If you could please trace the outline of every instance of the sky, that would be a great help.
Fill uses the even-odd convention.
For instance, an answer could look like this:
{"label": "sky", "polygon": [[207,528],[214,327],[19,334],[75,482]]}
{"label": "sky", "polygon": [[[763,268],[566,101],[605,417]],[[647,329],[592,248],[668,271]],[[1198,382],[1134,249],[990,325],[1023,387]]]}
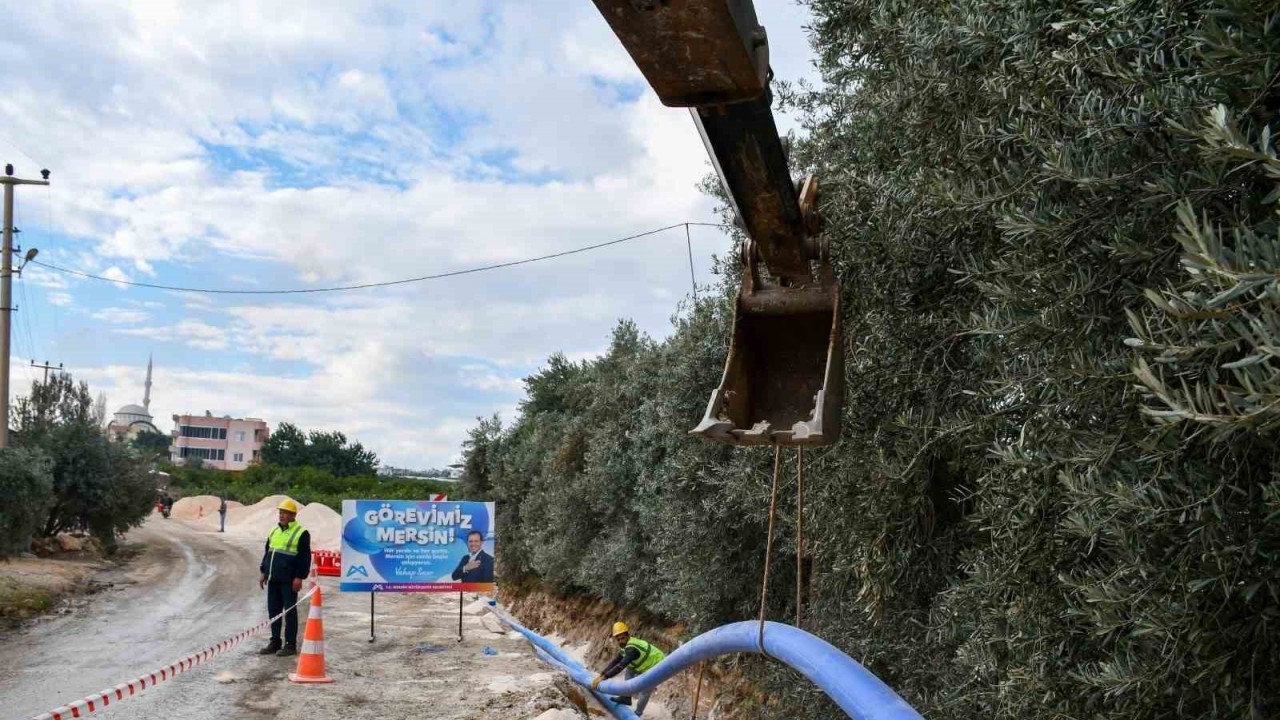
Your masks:
{"label": "sky", "polygon": [[[12,162],[22,178],[50,168],[52,186],[17,188],[18,245],[39,248],[38,260],[107,278],[190,288],[281,289],[367,283],[433,274],[548,254],[687,222],[716,222],[715,204],[696,187],[711,167],[686,110],[662,107],[596,9],[588,0],[365,2],[85,2],[18,3],[7,9],[0,45],[0,162]],[[618,320],[629,317],[653,337],[664,338],[692,287],[683,228],[603,249],[539,263],[389,288],[306,295],[218,295],[130,287],[27,265],[14,287],[12,396],[25,395],[43,373],[30,362],[60,364],[107,397],[108,412],[142,399],[147,358],[155,359],[151,409],[160,430],[169,432],[174,414],[211,412],[346,433],[395,467],[428,468],[457,461],[466,432],[482,416],[515,417],[526,378],[556,351],[578,360],[602,353]],[[755,0],[778,79],[817,82],[805,28],[810,18],[793,0]],[[712,284],[712,258],[731,249],[718,228],[692,227],[690,237],[696,282]],[[778,118],[783,131],[796,129],[794,118]]]}

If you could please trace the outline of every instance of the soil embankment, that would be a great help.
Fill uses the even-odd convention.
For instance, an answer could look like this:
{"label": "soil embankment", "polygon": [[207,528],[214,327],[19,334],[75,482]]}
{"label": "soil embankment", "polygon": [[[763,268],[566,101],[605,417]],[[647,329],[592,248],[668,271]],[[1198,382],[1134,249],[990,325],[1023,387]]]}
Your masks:
{"label": "soil embankment", "polygon": [[100,577],[104,572],[120,567],[134,555],[138,548],[128,545],[120,547],[114,556],[108,558],[97,540],[84,536],[63,534],[53,538],[36,538],[32,544],[33,552],[0,562],[0,630],[11,630],[46,614],[71,612],[76,605],[84,602],[82,597],[111,587],[111,581]]}
{"label": "soil embankment", "polygon": [[[654,643],[668,652],[679,646],[686,633],[685,626],[665,624],[655,618],[620,609],[614,604],[599,599],[557,595],[534,583],[526,583],[516,586],[504,587],[499,595],[502,604],[525,626],[554,641],[585,666],[597,670],[603,668],[618,650],[609,637],[609,632],[614,622],[621,620],[629,625],[635,635]],[[757,716],[753,709],[758,703],[759,693],[731,663],[707,663],[703,677],[697,716],[727,720]],[[698,670],[692,669],[665,682],[654,695],[645,718],[676,717],[691,717],[698,680]]]}
{"label": "soil embankment", "polygon": [[82,588],[97,587],[91,580],[93,574],[108,567],[101,559],[77,558],[39,557],[31,555],[16,558],[0,565],[0,630],[11,629],[39,616],[56,610],[58,605]]}

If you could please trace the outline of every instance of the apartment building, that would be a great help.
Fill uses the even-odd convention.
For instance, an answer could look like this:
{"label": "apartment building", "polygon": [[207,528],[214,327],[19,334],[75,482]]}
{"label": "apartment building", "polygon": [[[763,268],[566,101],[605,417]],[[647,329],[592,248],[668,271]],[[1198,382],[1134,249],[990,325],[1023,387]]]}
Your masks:
{"label": "apartment building", "polygon": [[172,433],[171,460],[175,463],[185,463],[188,458],[199,458],[205,467],[237,471],[246,469],[250,464],[261,459],[261,448],[268,438],[269,430],[266,422],[256,418],[215,417],[207,411],[204,416],[188,415],[173,415],[174,429]]}

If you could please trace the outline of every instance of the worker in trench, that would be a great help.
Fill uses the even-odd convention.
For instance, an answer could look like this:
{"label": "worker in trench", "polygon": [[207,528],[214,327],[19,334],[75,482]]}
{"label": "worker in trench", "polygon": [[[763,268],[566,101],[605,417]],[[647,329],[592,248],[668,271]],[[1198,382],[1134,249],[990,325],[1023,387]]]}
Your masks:
{"label": "worker in trench", "polygon": [[[659,663],[665,657],[665,653],[655,645],[639,638],[630,635],[628,626],[623,622],[616,622],[612,629],[612,638],[619,648],[619,653],[601,673],[592,682],[592,688],[597,690],[601,680],[613,677],[625,669],[625,679],[629,680],[645,672]],[[637,715],[642,715],[652,691],[646,691],[638,694],[638,700],[634,710]],[[611,698],[614,702],[626,705],[631,705],[631,698],[627,696],[615,696]]]}
{"label": "worker in trench", "polygon": [[[296,521],[297,505],[292,499],[286,498],[278,504],[278,523],[268,536],[260,569],[260,588],[266,588],[268,613],[273,620],[271,624],[271,640],[258,654],[275,654],[282,657],[297,655],[297,602],[303,579],[309,575],[311,561],[310,538],[308,531]],[[283,618],[276,618],[287,609]]]}

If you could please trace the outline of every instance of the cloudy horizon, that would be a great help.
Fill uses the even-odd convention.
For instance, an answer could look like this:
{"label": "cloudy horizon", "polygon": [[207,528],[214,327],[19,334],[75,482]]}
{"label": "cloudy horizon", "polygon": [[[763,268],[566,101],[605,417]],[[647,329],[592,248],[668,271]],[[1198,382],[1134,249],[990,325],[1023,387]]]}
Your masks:
{"label": "cloudy horizon", "polygon": [[[29,4],[12,8],[0,50],[7,71],[0,80],[8,111],[0,120],[0,162],[12,162],[24,178],[50,168],[52,187],[18,187],[16,221],[22,246],[39,247],[41,261],[113,279],[186,287],[261,289],[360,284],[442,273],[554,253],[686,222],[716,222],[715,203],[697,189],[711,167],[687,112],[661,106],[590,1],[421,3],[406,7],[370,3],[164,4],[138,2]],[[108,398],[108,411],[141,401],[147,357],[156,358],[151,410],[165,432],[173,414],[228,414],[345,433],[397,467],[439,467],[454,461],[475,418],[499,413],[509,420],[523,395],[523,380],[556,351],[581,360],[604,351],[615,323],[627,317],[655,338],[669,334],[669,319],[691,291],[684,230],[678,229],[598,250],[539,263],[414,284],[321,295],[212,295],[123,286],[29,265],[15,285],[12,394],[23,395],[42,372],[29,361],[60,363]],[[774,70],[781,80],[816,81],[805,31],[808,12],[787,0],[757,1],[757,9],[770,34]],[[690,233],[697,283],[712,284],[712,258],[731,249],[719,228],[692,227]]]}

